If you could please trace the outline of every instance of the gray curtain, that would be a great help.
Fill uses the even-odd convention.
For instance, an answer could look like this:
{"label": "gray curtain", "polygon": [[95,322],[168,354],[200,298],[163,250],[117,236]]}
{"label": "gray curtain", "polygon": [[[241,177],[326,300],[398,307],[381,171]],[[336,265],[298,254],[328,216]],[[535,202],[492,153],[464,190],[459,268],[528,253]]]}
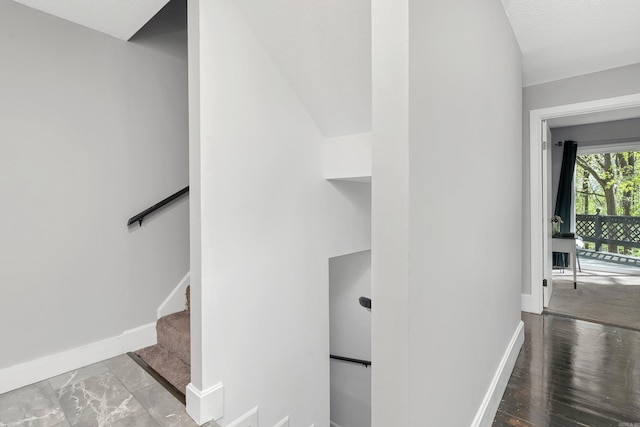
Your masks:
{"label": "gray curtain", "polygon": [[[572,229],[571,224],[573,219],[571,214],[572,208],[572,195],[573,191],[572,187],[577,153],[577,143],[574,141],[564,141],[563,146],[564,146],[560,177],[554,213],[562,218],[563,222],[560,226],[560,232],[568,232]],[[553,254],[553,263],[554,267],[566,268],[568,265],[568,255],[555,252]]]}

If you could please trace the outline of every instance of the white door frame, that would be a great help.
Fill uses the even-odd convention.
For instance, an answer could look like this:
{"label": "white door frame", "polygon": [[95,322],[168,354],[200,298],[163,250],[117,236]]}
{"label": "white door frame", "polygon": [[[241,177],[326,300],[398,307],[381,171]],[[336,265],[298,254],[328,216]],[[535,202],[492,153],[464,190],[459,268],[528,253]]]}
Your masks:
{"label": "white door frame", "polygon": [[547,197],[546,190],[542,185],[543,158],[541,145],[543,121],[556,118],[628,108],[640,107],[640,93],[629,95],[531,110],[530,115],[530,213],[530,266],[531,294],[522,294],[521,307],[523,311],[540,314],[543,310],[543,220],[542,216],[543,202],[543,197]]}
{"label": "white door frame", "polygon": [[547,120],[542,120],[542,142],[546,145],[546,149],[541,151],[542,175],[542,219],[541,223],[542,243],[542,279],[547,281],[547,288],[542,287],[543,301],[543,307],[548,307],[553,292],[551,244],[549,237],[551,235],[550,218],[550,201],[552,192],[549,191],[552,185],[551,166],[552,142],[550,138],[551,132]]}

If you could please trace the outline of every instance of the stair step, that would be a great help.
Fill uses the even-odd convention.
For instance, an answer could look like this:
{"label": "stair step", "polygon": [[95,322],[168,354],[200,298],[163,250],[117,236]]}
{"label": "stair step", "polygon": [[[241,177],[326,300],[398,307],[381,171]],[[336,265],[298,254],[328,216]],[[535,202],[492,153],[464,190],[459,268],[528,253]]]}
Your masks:
{"label": "stair step", "polygon": [[186,364],[180,359],[161,345],[157,344],[152,346],[144,348],[135,352],[140,357],[152,368],[159,374],[180,391],[184,394],[186,393],[186,387],[190,381],[190,366]]}
{"label": "stair step", "polygon": [[160,345],[173,354],[185,364],[189,366],[190,364],[190,318],[188,310],[166,316],[159,319],[156,326],[157,331],[158,345]]}

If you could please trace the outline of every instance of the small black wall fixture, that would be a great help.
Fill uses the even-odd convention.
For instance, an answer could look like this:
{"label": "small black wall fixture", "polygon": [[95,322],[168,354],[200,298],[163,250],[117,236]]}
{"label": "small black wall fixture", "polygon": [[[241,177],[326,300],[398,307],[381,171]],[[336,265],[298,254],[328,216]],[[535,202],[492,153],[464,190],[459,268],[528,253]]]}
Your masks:
{"label": "small black wall fixture", "polygon": [[141,226],[143,221],[146,216],[170,203],[180,197],[189,192],[189,185],[181,190],[164,199],[156,204],[134,216],[129,219],[126,226],[130,226],[136,222]]}
{"label": "small black wall fixture", "polygon": [[371,299],[363,296],[359,298],[359,302],[361,306],[370,310],[371,310],[372,304],[372,303]]}

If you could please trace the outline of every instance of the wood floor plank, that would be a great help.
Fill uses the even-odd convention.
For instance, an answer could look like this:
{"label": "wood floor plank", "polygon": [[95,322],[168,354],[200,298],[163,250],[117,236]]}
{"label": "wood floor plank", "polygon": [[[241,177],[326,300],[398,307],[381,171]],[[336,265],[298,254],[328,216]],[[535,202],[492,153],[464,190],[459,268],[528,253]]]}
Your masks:
{"label": "wood floor plank", "polygon": [[640,332],[550,315],[540,316],[524,313],[522,317],[525,324],[525,341],[494,421],[494,425],[515,426],[522,425],[545,426],[615,426],[640,423]]}
{"label": "wood floor plank", "polygon": [[533,425],[526,421],[514,416],[501,411],[498,411],[494,419],[493,423],[493,427],[532,427]]}

